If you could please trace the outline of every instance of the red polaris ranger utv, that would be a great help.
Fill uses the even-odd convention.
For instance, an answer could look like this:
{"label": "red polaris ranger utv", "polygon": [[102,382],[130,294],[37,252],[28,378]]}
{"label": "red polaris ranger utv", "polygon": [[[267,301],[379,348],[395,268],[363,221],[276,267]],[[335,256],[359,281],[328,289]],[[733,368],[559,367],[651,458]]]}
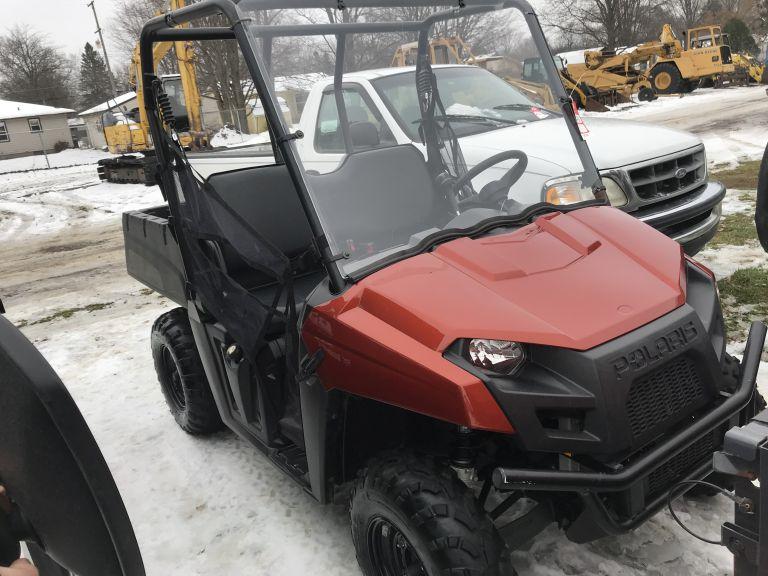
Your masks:
{"label": "red polaris ranger utv", "polygon": [[[157,177],[168,205],[124,215],[127,268],[134,277],[181,305],[157,319],[152,331],[152,350],[162,390],[179,425],[190,434],[206,434],[227,426],[252,443],[321,503],[349,498],[353,539],[364,574],[499,574],[509,554],[554,522],[574,541],[584,542],[633,529],[660,509],[670,492],[677,494],[711,472],[712,453],[721,446],[724,430],[751,417],[756,403],[755,378],[767,329],[753,325],[742,365],[726,354],[723,322],[713,273],[686,257],[677,243],[608,203],[619,191],[616,181],[601,180],[534,13],[523,0],[219,0],[206,0],[149,21],[140,37],[145,96],[158,162]],[[153,68],[152,51],[155,42],[184,41],[236,44],[251,76],[262,134],[245,138],[241,147],[186,154],[175,134],[172,107]],[[523,96],[499,104],[494,76],[467,63],[436,64],[429,57],[430,39],[460,34],[488,53],[514,48],[541,55],[561,111],[546,111]],[[416,66],[388,71],[393,49],[409,41],[419,42]],[[318,81],[333,72],[333,82],[302,100],[298,79]],[[536,130],[547,134],[545,150],[526,144]],[[462,99],[469,94],[489,105],[469,107]]]}

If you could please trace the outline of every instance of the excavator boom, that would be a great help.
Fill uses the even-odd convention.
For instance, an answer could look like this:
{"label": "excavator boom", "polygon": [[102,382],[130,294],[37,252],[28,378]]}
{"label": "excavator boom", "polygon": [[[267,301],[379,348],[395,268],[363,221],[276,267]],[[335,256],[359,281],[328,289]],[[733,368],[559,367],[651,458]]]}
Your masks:
{"label": "excavator boom", "polygon": [[[128,119],[111,122],[103,122],[105,138],[110,151],[121,156],[100,161],[98,170],[101,179],[116,183],[131,182],[142,182],[148,185],[154,184],[155,163],[150,130],[144,104],[143,77],[138,43],[133,52],[129,72],[129,84],[135,88],[138,112],[138,123]],[[195,55],[192,43],[187,41],[156,43],[153,50],[153,59],[156,65],[173,49],[179,72],[178,77],[164,77],[163,82],[173,82],[178,78],[183,96],[183,114],[186,119],[186,126],[181,127],[180,140],[185,147],[204,139],[201,111],[201,97],[196,79],[195,68]],[[169,9],[174,10],[184,7],[186,0],[169,0]],[[116,118],[110,109],[111,118]],[[140,152],[141,156],[133,155]]]}

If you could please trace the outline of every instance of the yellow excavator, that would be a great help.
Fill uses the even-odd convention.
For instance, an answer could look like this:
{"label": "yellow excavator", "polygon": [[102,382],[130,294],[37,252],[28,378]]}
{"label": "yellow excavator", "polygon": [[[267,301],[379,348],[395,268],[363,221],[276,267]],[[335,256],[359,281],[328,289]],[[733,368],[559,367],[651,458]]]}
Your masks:
{"label": "yellow excavator", "polygon": [[[120,156],[99,161],[98,166],[99,177],[103,180],[118,183],[144,183],[152,186],[155,182],[155,169],[156,165],[150,131],[143,100],[142,75],[138,43],[134,50],[129,70],[129,83],[136,92],[137,108],[132,110],[122,109],[118,106],[111,107],[102,115],[102,126],[109,151]],[[194,62],[195,56],[192,43],[187,41],[158,43],[154,45],[153,59],[156,65],[174,48],[179,73],[161,76],[163,87],[171,103],[181,144],[185,147],[203,147],[207,139],[203,132],[201,112],[201,98],[196,79]],[[175,10],[184,7],[186,0],[170,0],[169,10]]]}
{"label": "yellow excavator", "polygon": [[[501,56],[493,55],[475,56],[468,44],[460,36],[444,37],[432,39],[429,46],[430,62],[434,64],[468,64],[487,68],[489,62],[501,60]],[[504,80],[544,107],[558,111],[559,107],[542,74],[544,74],[540,58],[530,58],[523,62],[522,78],[504,77]],[[602,111],[607,109],[595,101],[585,90],[586,86],[579,87],[568,75],[561,64],[559,67],[561,79],[566,89],[578,106],[584,109]],[[415,66],[418,49],[418,42],[412,42],[398,46],[391,63],[391,67]]]}

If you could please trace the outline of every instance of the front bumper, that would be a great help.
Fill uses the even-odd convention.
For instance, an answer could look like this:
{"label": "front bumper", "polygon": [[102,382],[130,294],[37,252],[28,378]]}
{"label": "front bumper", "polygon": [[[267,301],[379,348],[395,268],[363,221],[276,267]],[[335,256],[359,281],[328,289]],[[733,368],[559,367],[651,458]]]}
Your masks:
{"label": "front bumper", "polygon": [[724,185],[716,181],[708,181],[700,190],[692,194],[687,194],[670,203],[664,203],[660,206],[656,204],[632,213],[637,218],[671,237],[682,245],[687,254],[692,255],[699,251],[715,234],[721,217],[721,204],[726,192]]}
{"label": "front bumper", "polygon": [[[755,394],[756,378],[766,336],[766,325],[761,322],[752,323],[743,359],[740,382],[735,391],[717,406],[674,435],[660,442],[630,463],[603,467],[599,470],[556,470],[496,468],[492,475],[493,485],[500,491],[522,490],[528,492],[577,492],[584,503],[584,510],[568,531],[568,536],[577,541],[586,541],[602,535],[620,533],[633,529],[664,506],[669,490],[664,491],[643,504],[642,509],[627,517],[618,517],[606,504],[601,495],[612,492],[628,491],[659,468],[691,448],[698,441],[741,413],[749,404]],[[700,479],[712,472],[712,454],[690,467],[682,479]],[[681,489],[675,493],[682,493],[686,489]]]}

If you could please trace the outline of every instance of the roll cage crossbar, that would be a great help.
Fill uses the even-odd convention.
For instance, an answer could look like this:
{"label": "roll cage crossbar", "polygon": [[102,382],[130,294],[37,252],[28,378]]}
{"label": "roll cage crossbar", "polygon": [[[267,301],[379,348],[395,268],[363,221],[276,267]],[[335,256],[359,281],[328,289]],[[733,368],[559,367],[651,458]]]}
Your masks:
{"label": "roll cage crossbar", "polygon": [[[344,47],[347,34],[414,31],[422,36],[438,21],[509,8],[516,8],[523,14],[535,44],[542,57],[544,67],[549,78],[559,78],[558,72],[534,10],[526,0],[460,0],[453,2],[434,0],[243,0],[238,3],[228,0],[205,0],[151,19],[144,25],[140,40],[141,63],[144,76],[143,88],[145,105],[153,118],[150,122],[153,142],[163,143],[162,125],[156,120],[157,110],[152,84],[155,74],[152,49],[156,42],[187,40],[237,40],[255,87],[261,98],[276,150],[285,163],[298,194],[322,261],[328,273],[331,289],[335,294],[343,290],[346,280],[336,263],[340,256],[333,253],[312,200],[298,160],[290,142],[293,138],[283,121],[273,88],[266,76],[271,67],[272,40],[278,37],[321,35],[334,35],[340,48],[334,75],[334,87],[341,88],[344,71]],[[250,24],[250,19],[244,16],[243,10],[298,9],[397,8],[395,7],[444,6],[447,10],[431,14],[422,21],[309,24],[264,26]],[[600,179],[589,150],[581,135],[571,101],[561,83],[553,82],[551,87],[563,113],[584,170],[584,182],[600,187]],[[189,22],[211,16],[222,16],[230,26],[189,28],[177,28]],[[345,107],[340,90],[336,90],[341,124],[347,146],[349,141]],[[157,145],[157,152],[161,167],[168,159],[162,146]],[[263,55],[254,49],[253,38],[262,39]],[[427,43],[420,41],[419,52],[425,51]]]}

